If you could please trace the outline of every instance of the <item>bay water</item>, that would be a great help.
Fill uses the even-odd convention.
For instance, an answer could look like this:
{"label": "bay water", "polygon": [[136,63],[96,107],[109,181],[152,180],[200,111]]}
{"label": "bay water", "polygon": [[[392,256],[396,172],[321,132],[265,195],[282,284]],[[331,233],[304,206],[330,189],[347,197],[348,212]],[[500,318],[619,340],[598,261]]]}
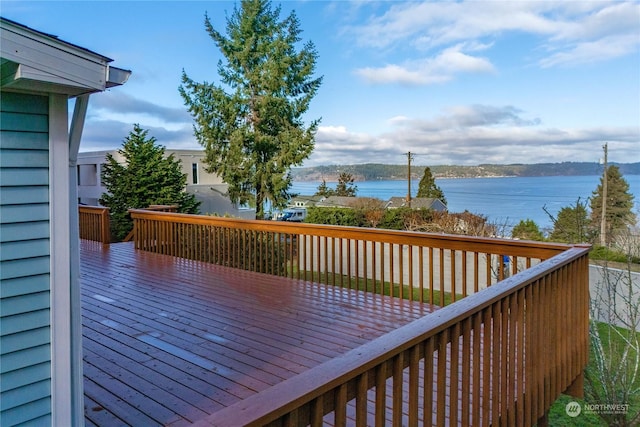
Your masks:
{"label": "bay water", "polygon": [[[447,202],[449,212],[461,212],[466,211],[487,216],[491,222],[509,229],[522,220],[531,219],[543,230],[550,230],[554,224],[545,210],[555,217],[562,207],[575,206],[578,199],[587,203],[600,182],[600,176],[554,176],[552,177],[508,177],[486,178],[436,179],[436,183],[444,192]],[[385,180],[383,181],[364,181],[356,182],[357,196],[370,197],[387,200],[391,197],[405,197],[408,190],[407,180]],[[630,186],[630,193],[634,195],[634,213],[640,214],[640,174],[623,176]],[[313,195],[321,182],[301,181],[293,183],[292,193],[302,195]],[[412,180],[411,187],[412,197],[416,196],[419,180]],[[328,187],[335,188],[336,182],[327,182]]]}

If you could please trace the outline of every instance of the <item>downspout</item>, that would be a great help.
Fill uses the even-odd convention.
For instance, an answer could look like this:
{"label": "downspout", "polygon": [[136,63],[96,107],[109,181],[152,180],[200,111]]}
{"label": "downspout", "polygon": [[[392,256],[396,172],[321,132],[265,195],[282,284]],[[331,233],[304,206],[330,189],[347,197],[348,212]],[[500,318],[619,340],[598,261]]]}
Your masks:
{"label": "downspout", "polygon": [[79,232],[77,163],[79,148],[89,100],[89,94],[78,96],[75,100],[74,110],[69,133],[69,196],[70,244],[70,292],[71,310],[70,314],[71,334],[71,357],[72,393],[71,400],[74,425],[84,426],[84,408],[82,335],[82,327],[79,273],[80,266],[79,255]]}

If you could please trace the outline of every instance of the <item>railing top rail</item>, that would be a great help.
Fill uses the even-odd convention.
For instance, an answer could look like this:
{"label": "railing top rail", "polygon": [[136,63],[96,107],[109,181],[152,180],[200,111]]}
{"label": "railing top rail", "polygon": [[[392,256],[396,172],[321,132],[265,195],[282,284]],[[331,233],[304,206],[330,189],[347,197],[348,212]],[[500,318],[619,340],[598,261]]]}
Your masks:
{"label": "railing top rail", "polygon": [[234,228],[258,231],[319,236],[324,237],[347,238],[370,241],[469,251],[499,253],[516,256],[524,256],[542,259],[546,259],[563,252],[572,247],[565,244],[469,236],[380,229],[370,228],[282,222],[274,221],[239,219],[165,212],[154,212],[146,210],[133,209],[129,211],[133,219],[141,219],[170,222],[176,222]]}
{"label": "railing top rail", "polygon": [[149,206],[143,209],[144,210],[150,211],[171,212],[176,212],[178,208],[178,205],[149,205]]}
{"label": "railing top rail", "polygon": [[263,425],[281,416],[344,383],[346,378],[355,378],[383,362],[471,316],[525,287],[554,271],[587,255],[591,247],[586,245],[571,247],[562,253],[510,278],[414,321],[362,346],[311,369],[215,413],[195,423],[196,426],[234,425]]}
{"label": "railing top rail", "polygon": [[91,212],[100,212],[109,211],[108,207],[99,206],[79,205],[79,209],[80,211]]}

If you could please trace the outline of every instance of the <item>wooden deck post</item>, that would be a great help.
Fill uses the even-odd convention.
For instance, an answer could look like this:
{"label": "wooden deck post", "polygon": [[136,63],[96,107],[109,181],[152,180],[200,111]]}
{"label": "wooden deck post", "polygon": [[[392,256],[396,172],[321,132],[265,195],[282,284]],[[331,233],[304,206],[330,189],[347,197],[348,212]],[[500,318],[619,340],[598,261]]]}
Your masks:
{"label": "wooden deck post", "polygon": [[537,425],[537,427],[549,427],[548,420],[549,411],[547,410],[542,417],[539,418],[536,425]]}
{"label": "wooden deck post", "polygon": [[111,239],[110,220],[110,212],[109,208],[107,208],[101,212],[100,224],[101,232],[100,230],[102,244],[109,244]]}
{"label": "wooden deck post", "polygon": [[575,398],[584,399],[584,371],[581,371],[580,373],[573,381],[568,387],[565,392],[565,394],[569,395]]}

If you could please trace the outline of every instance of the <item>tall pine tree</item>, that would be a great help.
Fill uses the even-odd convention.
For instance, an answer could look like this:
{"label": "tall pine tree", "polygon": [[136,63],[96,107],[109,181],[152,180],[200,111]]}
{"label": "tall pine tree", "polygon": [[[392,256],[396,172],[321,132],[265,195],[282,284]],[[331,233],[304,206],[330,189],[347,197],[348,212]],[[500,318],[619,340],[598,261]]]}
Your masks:
{"label": "tall pine tree", "polygon": [[426,167],[423,176],[420,180],[417,195],[417,197],[438,199],[446,205],[447,203],[444,193],[441,189],[436,183],[431,171],[429,167]]}
{"label": "tall pine tree", "polygon": [[550,241],[574,244],[588,242],[590,241],[588,213],[586,207],[586,203],[582,202],[578,199],[575,206],[571,206],[563,207],[559,212],[556,218],[551,217],[554,221],[554,227],[549,238]]}
{"label": "tall pine tree", "polygon": [[118,152],[125,162],[121,164],[113,155],[107,154],[105,163],[102,168],[101,179],[108,192],[99,199],[102,205],[110,208],[112,232],[113,236],[116,240],[122,240],[132,228],[132,223],[127,209],[144,208],[154,204],[167,205],[178,205],[178,211],[185,213],[197,213],[200,202],[196,201],[194,195],[185,192],[187,177],[182,173],[180,160],[175,159],[173,155],[165,157],[165,148],[156,144],[156,137],[148,137],[148,130],[144,130],[136,123],[134,128],[123,142],[123,146]]}
{"label": "tall pine tree", "polygon": [[[633,207],[633,196],[629,191],[629,185],[622,175],[618,167],[614,165],[607,167],[607,188],[605,222],[606,232],[608,237],[606,241],[610,242],[618,233],[627,231],[627,227],[635,223],[636,218],[632,211]],[[591,222],[594,229],[600,230],[602,214],[604,179],[604,171],[599,184],[593,192],[590,202],[591,214]]]}
{"label": "tall pine tree", "polygon": [[209,17],[205,15],[205,28],[224,57],[218,64],[219,84],[194,82],[183,70],[180,92],[195,122],[194,131],[196,138],[205,148],[208,171],[219,174],[229,186],[229,196],[236,203],[255,203],[257,218],[264,218],[264,202],[269,201],[277,207],[283,207],[289,198],[292,180],[289,168],[299,166],[311,154],[319,121],[315,120],[306,126],[303,118],[323,79],[314,77],[317,53],[313,43],[307,42],[297,51],[301,41],[299,21],[294,12],[280,21],[280,7],[273,8],[267,0],[244,0],[227,20],[226,35],[214,29]]}
{"label": "tall pine tree", "polygon": [[357,187],[354,183],[355,179],[351,173],[345,172],[341,172],[338,178],[338,182],[336,186],[335,195],[338,196],[351,197],[355,197],[357,192]]}

